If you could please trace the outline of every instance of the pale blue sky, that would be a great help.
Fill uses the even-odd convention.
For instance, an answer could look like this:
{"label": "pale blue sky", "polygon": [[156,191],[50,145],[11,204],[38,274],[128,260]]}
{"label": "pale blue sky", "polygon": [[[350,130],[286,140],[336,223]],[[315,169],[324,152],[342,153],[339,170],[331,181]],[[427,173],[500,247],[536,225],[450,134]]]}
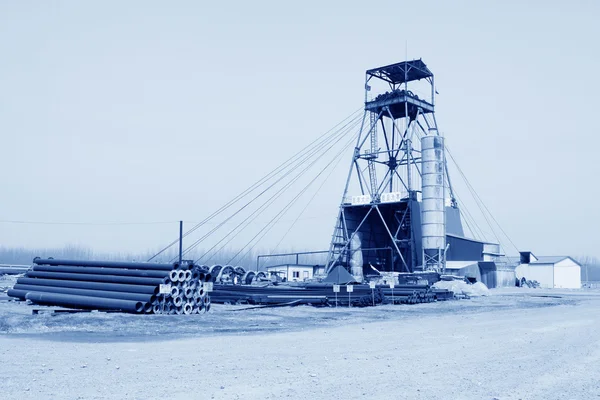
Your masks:
{"label": "pale blue sky", "polygon": [[[598,255],[599,142],[595,117],[599,108],[600,8],[597,1],[377,2],[290,2],[106,1],[99,2],[53,1],[0,1],[0,220],[63,222],[117,222],[198,221],[362,105],[364,70],[404,59],[407,42],[409,58],[422,58],[436,75],[438,123],[456,159],[490,210],[519,248],[542,254]],[[102,250],[136,251],[159,247],[177,234],[175,224],[107,226],[0,224],[0,246],[55,246],[79,244]],[[348,164],[344,159],[281,248],[327,248]],[[275,244],[296,215],[292,212],[261,246]],[[453,175],[459,195],[473,214],[478,214],[458,176]]]}

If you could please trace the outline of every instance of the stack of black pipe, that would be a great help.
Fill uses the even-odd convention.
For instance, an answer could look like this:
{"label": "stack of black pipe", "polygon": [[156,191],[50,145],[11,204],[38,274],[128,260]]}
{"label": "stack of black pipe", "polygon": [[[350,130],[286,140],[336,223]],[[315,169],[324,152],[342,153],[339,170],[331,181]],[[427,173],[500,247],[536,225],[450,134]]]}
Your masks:
{"label": "stack of black pipe", "polygon": [[435,289],[426,284],[421,285],[415,284],[404,284],[402,285],[396,285],[393,289],[388,286],[381,286],[381,289],[386,299],[394,304],[412,304],[433,302],[439,300],[448,300],[453,293],[443,290]]}
{"label": "stack of black pipe", "polygon": [[348,293],[346,285],[340,287],[340,292],[336,294],[331,284],[311,284],[299,286],[271,285],[260,286],[256,285],[220,285],[216,284],[211,295],[211,301],[224,304],[259,304],[266,305],[291,304],[296,305],[300,304],[323,305],[332,305],[336,304],[344,306],[371,306],[383,302],[383,296],[379,288],[373,290],[367,285],[352,285],[353,291]]}
{"label": "stack of black pipe", "polygon": [[373,290],[367,285],[352,285],[353,291],[348,294],[347,285],[341,285],[336,297],[332,284],[308,284],[297,286],[275,285],[215,285],[211,298],[213,302],[229,304],[252,304],[273,305],[289,303],[295,305],[299,304],[328,305],[336,304],[345,306],[349,305],[356,306],[369,306],[380,303],[407,304],[427,303],[439,300],[446,300],[452,298],[452,292],[433,288],[426,284],[421,285],[415,284],[405,284],[397,286],[392,290],[389,286],[379,285]]}
{"label": "stack of black pipe", "polygon": [[[169,302],[165,298],[174,298],[172,295],[160,295],[160,285],[172,285],[170,275],[175,271],[184,273],[198,267],[192,264],[168,264],[133,262],[89,261],[34,258],[32,268],[23,278],[19,278],[13,289],[8,291],[8,295],[23,300],[29,300],[35,304],[59,306],[70,308],[106,310],[139,313],[162,312],[166,309],[168,313],[177,313],[178,309],[165,306]],[[202,304],[207,303],[207,295]],[[194,277],[200,278],[197,272]],[[196,282],[196,288],[200,285]]]}

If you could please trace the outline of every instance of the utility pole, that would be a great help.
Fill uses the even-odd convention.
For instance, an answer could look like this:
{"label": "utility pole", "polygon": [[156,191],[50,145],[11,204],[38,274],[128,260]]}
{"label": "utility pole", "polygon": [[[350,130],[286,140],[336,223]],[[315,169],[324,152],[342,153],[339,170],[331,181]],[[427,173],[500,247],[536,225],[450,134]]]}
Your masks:
{"label": "utility pole", "polygon": [[183,221],[179,221],[179,260],[179,264],[181,267],[182,259],[182,249],[183,231]]}

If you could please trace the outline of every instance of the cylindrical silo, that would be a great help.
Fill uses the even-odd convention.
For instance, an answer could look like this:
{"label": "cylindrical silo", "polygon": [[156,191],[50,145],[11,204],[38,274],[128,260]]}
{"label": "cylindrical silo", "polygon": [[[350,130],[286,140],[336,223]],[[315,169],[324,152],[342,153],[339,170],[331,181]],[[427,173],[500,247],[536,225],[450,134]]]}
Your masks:
{"label": "cylindrical silo", "polygon": [[444,176],[445,178],[444,147],[444,138],[439,136],[430,135],[422,137],[421,141],[422,183],[422,203],[421,207],[422,213],[421,219],[422,231],[423,265],[424,270],[433,269],[440,271],[444,269],[445,259],[444,255],[446,244]]}

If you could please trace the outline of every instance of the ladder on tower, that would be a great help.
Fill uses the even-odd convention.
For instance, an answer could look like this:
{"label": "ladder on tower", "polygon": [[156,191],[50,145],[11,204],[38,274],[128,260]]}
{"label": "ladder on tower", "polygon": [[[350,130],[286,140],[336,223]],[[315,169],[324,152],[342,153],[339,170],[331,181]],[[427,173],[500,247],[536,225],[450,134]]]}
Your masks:
{"label": "ladder on tower", "polygon": [[370,152],[368,158],[368,163],[370,182],[372,200],[376,200],[377,196],[377,188],[378,190],[377,181],[375,163],[374,159],[378,158],[378,139],[377,130],[378,114],[371,111],[370,116],[371,131],[370,134]]}
{"label": "ladder on tower", "polygon": [[[340,261],[344,262],[343,252],[347,249],[348,239],[345,234],[345,230],[343,224],[342,211],[340,211],[336,223],[332,237],[327,265],[332,268],[335,263]],[[334,263],[331,265],[328,264]]]}

